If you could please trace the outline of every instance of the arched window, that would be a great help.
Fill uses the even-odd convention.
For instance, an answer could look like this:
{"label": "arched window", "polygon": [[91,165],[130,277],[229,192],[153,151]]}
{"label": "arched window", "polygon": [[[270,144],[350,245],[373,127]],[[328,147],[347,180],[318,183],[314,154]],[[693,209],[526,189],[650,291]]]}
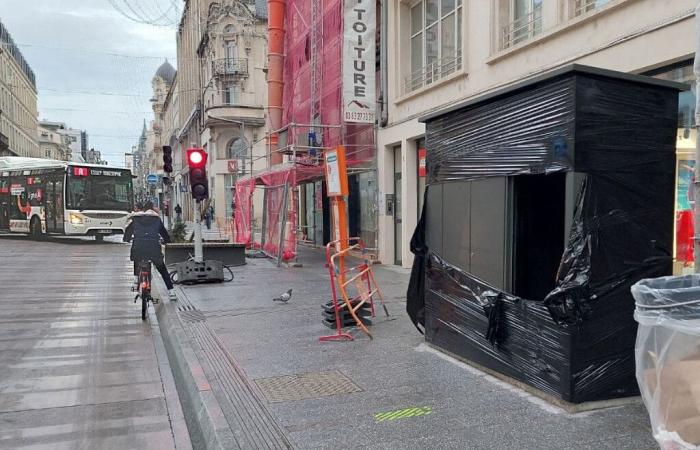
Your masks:
{"label": "arched window", "polygon": [[238,137],[230,141],[227,147],[227,159],[233,160],[237,160],[237,172],[241,173],[245,172],[245,164],[248,157],[248,143],[246,139],[242,137]]}

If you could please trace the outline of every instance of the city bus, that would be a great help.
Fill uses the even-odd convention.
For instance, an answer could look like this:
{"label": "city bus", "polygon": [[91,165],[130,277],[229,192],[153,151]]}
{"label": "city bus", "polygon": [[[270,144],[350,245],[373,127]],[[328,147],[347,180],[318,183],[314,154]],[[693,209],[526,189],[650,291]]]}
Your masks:
{"label": "city bus", "polygon": [[32,238],[39,239],[48,235],[94,236],[96,240],[102,240],[105,236],[124,233],[129,215],[133,210],[133,194],[131,170],[100,165],[21,157],[0,157],[0,231],[29,234]]}

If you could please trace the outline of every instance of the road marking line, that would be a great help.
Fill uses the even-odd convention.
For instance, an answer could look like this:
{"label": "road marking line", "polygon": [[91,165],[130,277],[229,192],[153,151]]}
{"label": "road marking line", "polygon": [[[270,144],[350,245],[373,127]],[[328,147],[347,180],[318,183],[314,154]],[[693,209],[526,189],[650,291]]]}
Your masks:
{"label": "road marking line", "polygon": [[428,406],[424,406],[422,407],[416,407],[406,408],[398,410],[386,412],[379,413],[373,414],[376,422],[390,421],[398,419],[417,417],[432,414],[432,407]]}

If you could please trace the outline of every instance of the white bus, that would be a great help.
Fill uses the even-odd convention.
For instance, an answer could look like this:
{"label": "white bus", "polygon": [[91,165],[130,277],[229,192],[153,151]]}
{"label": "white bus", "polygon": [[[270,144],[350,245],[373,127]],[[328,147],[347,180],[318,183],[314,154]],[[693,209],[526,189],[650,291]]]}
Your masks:
{"label": "white bus", "polygon": [[0,157],[0,231],[26,233],[37,239],[53,234],[92,236],[101,241],[105,235],[123,234],[129,214],[133,211],[133,198],[132,175],[130,170],[98,165],[23,157]]}

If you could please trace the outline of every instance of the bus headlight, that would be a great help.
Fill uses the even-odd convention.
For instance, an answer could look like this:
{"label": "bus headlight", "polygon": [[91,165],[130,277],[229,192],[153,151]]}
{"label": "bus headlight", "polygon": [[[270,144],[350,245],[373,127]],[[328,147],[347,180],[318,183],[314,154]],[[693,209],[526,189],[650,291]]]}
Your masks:
{"label": "bus headlight", "polygon": [[74,225],[82,225],[83,223],[83,218],[77,215],[71,213],[70,216],[70,223]]}

